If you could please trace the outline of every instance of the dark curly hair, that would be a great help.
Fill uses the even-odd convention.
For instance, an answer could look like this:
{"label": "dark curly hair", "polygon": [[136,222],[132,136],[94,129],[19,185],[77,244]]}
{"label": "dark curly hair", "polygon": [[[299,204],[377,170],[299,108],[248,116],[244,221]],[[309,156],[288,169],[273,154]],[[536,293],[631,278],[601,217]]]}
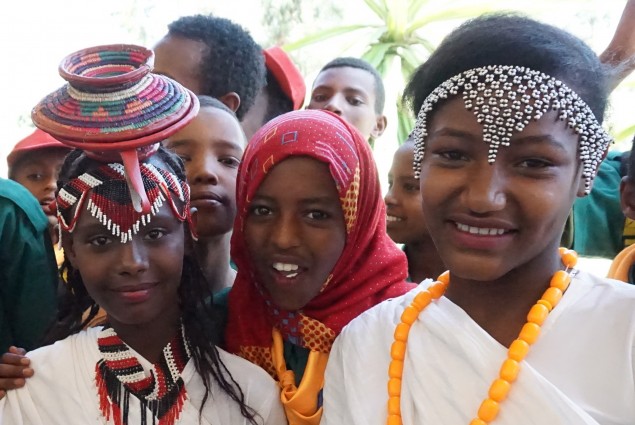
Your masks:
{"label": "dark curly hair", "polygon": [[272,72],[267,69],[267,86],[262,90],[265,90],[267,94],[267,110],[264,116],[263,124],[282,114],[293,111],[293,102],[283,90]]}
{"label": "dark curly hair", "polygon": [[180,18],[168,25],[168,35],[177,36],[202,42],[205,46],[199,74],[202,80],[202,94],[218,98],[230,92],[236,92],[240,97],[240,105],[235,114],[240,121],[254,103],[256,97],[260,90],[265,84],[265,64],[262,49],[245,29],[239,25],[225,18],[199,14]]}
{"label": "dark curly hair", "polygon": [[375,104],[374,106],[376,114],[380,115],[383,114],[385,103],[385,87],[381,76],[377,70],[368,62],[362,59],[353,57],[339,57],[331,61],[324,65],[318,74],[329,69],[343,67],[348,67],[362,70],[367,72],[373,76],[375,93]]}
{"label": "dark curly hair", "polygon": [[404,92],[404,100],[410,104],[415,116],[426,98],[435,88],[453,76],[470,69],[490,65],[512,65],[528,67],[563,81],[583,99],[591,109],[600,123],[603,119],[608,95],[607,70],[600,62],[598,57],[586,43],[566,31],[516,14],[501,13],[486,15],[467,21],[448,35],[426,62],[415,70]]}
{"label": "dark curly hair", "polygon": [[[222,334],[222,319],[213,307],[211,291],[196,256],[188,254],[195,250],[190,246],[183,259],[183,268],[179,290],[179,304],[185,334],[190,344],[190,348],[196,369],[203,381],[206,391],[201,407],[201,411],[210,394],[212,382],[216,382],[229,397],[239,404],[241,412],[252,425],[257,425],[256,419],[259,415],[245,403],[245,395],[221,359],[217,348]],[[87,292],[79,270],[74,268],[66,258],[60,269],[60,276],[65,283],[66,291],[60,302],[56,323],[48,333],[45,343],[49,344],[81,331],[98,313],[99,307]],[[102,164],[87,157],[83,151],[75,149],[67,156],[60,172],[58,183],[58,190],[72,179]],[[184,181],[186,179],[184,167],[180,158],[165,148],[161,146],[156,154],[161,158],[168,168]],[[83,313],[89,309],[88,317],[82,319]],[[189,244],[194,242],[189,238]]]}

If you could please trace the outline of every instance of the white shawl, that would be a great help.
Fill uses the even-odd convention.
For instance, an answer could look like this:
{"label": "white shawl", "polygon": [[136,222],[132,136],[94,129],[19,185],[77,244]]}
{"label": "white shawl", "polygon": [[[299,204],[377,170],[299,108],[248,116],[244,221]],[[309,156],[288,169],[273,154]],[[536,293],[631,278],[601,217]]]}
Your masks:
{"label": "white shawl", "polygon": [[[618,425],[635,424],[635,387],[633,353],[635,337],[635,287],[620,282],[597,278],[580,272],[574,278],[563,299],[544,324],[540,338],[530,349],[527,359],[521,363],[519,378],[512,385],[508,399],[503,401],[495,425],[563,425],[567,424]],[[501,364],[506,358],[507,350],[482,329],[459,307],[444,297],[424,310],[410,331],[403,374],[401,409],[404,424],[460,425],[469,423],[486,397],[491,382],[497,377]],[[331,353],[325,380],[323,425],[349,424],[368,425],[385,424],[387,413],[387,390],[389,355],[395,327],[403,310],[423,288],[419,287],[399,298],[387,301],[363,314],[348,325],[337,339]]]}
{"label": "white shawl", "polygon": [[[95,365],[101,357],[96,342],[101,328],[93,328],[29,353],[35,374],[22,389],[10,391],[0,403],[0,425],[80,425],[107,424],[100,412],[95,381]],[[279,391],[273,379],[261,368],[245,360],[219,349],[220,357],[242,389],[247,404],[258,412],[261,417],[258,422],[267,425],[287,424],[279,399]],[[182,373],[188,395],[178,424],[249,424],[241,414],[239,406],[224,393],[217,384],[212,383],[212,394],[206,401],[199,423],[199,407],[205,392],[202,381],[196,371],[191,359]],[[129,425],[140,424],[140,410],[138,398],[130,397]],[[145,359],[138,358],[145,369],[150,365]]]}

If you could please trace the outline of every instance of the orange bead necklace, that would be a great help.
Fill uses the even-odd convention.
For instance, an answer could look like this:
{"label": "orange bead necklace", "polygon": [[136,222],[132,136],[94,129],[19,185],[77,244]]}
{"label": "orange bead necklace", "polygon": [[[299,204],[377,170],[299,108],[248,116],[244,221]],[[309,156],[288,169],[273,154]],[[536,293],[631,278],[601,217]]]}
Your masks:
{"label": "orange bead necklace", "polygon": [[[487,396],[478,409],[477,416],[471,421],[469,425],[486,425],[495,420],[500,408],[500,404],[506,399],[512,384],[516,379],[520,370],[520,362],[527,356],[530,346],[538,339],[541,327],[548,315],[559,302],[571,282],[570,270],[577,264],[577,252],[560,247],[561,259],[567,270],[559,270],[552,276],[549,287],[530,310],[527,316],[527,323],[523,326],[517,339],[513,341],[508,350],[507,358],[502,364],[499,375],[492,383]],[[412,325],[424,309],[434,300],[438,300],[445,292],[450,280],[450,274],[447,270],[427,289],[417,294],[410,305],[405,308],[402,314],[400,323],[396,326],[394,334],[394,341],[391,347],[391,361],[389,365],[389,371],[388,392],[389,396],[387,425],[402,425],[401,408],[400,409],[402,379],[407,340]]]}

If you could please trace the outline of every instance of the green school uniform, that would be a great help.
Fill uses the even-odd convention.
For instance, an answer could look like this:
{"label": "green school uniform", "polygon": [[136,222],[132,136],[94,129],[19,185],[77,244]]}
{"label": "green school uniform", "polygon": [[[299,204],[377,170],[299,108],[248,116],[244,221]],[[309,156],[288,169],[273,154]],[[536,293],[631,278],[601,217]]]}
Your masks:
{"label": "green school uniform", "polygon": [[57,269],[48,228],[48,221],[37,201],[26,188],[13,181],[0,178],[0,353],[6,352],[10,345],[15,345],[29,350],[37,348],[44,333],[54,318],[56,307]]}

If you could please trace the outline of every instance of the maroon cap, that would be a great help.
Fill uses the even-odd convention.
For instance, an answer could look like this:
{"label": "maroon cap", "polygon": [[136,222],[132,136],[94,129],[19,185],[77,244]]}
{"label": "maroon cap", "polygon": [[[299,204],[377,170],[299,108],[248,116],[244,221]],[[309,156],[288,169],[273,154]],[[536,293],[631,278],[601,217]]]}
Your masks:
{"label": "maroon cap", "polygon": [[7,165],[11,168],[23,154],[36,150],[48,148],[58,148],[71,150],[71,148],[63,144],[47,133],[37,128],[35,131],[17,143],[7,157]]}
{"label": "maroon cap", "polygon": [[266,68],[272,73],[283,91],[291,100],[295,111],[299,109],[303,106],[306,91],[306,86],[302,75],[297,67],[291,60],[285,51],[278,46],[274,46],[263,51],[264,52]]}

